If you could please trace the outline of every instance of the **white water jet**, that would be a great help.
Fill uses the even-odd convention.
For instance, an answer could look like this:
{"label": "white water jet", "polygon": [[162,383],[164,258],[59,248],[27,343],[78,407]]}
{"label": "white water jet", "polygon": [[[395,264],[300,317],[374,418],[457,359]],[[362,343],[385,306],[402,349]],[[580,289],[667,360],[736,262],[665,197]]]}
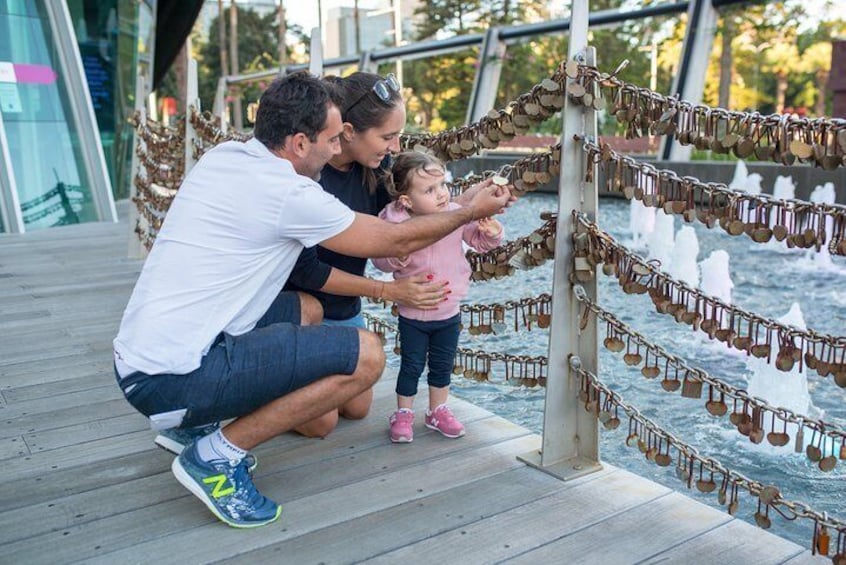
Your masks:
{"label": "white water jet", "polygon": [[787,176],[779,175],[776,179],[773,190],[773,197],[776,199],[782,199],[786,200],[795,198],[795,184],[791,176]]}
{"label": "white water jet", "polygon": [[699,267],[697,262],[699,251],[699,243],[694,229],[690,226],[685,225],[680,229],[676,235],[675,242],[670,258],[670,265],[667,271],[673,278],[686,283],[693,288],[699,287]]}
{"label": "white water jet", "polygon": [[729,266],[729,254],[724,250],[720,249],[714,251],[705,259],[700,262],[701,274],[701,281],[700,288],[706,294],[716,297],[728,304],[731,304],[732,294],[732,290],[734,285],[730,275]]}
{"label": "white water jet", "polygon": [[[819,251],[813,248],[806,250],[805,257],[811,261],[818,268],[830,270],[834,267],[827,244],[821,246]],[[826,182],[823,186],[818,185],[812,192],[810,196],[810,201],[819,204],[834,204],[836,198],[834,184],[831,182]],[[833,218],[825,217],[825,230],[827,234],[833,234]],[[831,238],[826,237],[827,241]]]}
{"label": "white water jet", "polygon": [[737,160],[733,178],[729,184],[729,188],[737,190],[744,190],[744,189],[748,175],[748,171],[745,162],[742,160]]}
{"label": "white water jet", "polygon": [[[791,176],[783,176],[781,175],[777,177],[773,187],[773,198],[779,200],[789,200],[795,198],[795,184]],[[764,249],[781,253],[793,253],[799,250],[788,248],[785,242],[773,238],[762,245]],[[770,215],[769,220],[769,224],[771,228],[780,223],[785,223],[790,221],[792,217],[786,216],[780,219],[775,213]],[[758,243],[752,246],[757,247]]]}
{"label": "white water jet", "polygon": [[661,264],[661,269],[667,271],[671,264],[671,258],[674,246],[674,216],[668,215],[661,210],[660,213],[655,213],[655,219],[654,228],[647,238],[647,252],[648,258],[658,260]]}
{"label": "white water jet", "polygon": [[645,247],[649,236],[654,230],[655,226],[655,208],[646,206],[640,201],[633,198],[630,202],[630,230],[632,234],[632,248],[637,249],[641,249]]}
{"label": "white water jet", "polygon": [[[822,411],[813,404],[808,388],[807,378],[804,368],[800,371],[798,362],[790,372],[779,371],[775,366],[768,363],[766,359],[759,359],[750,355],[747,359],[747,367],[749,371],[747,391],[750,395],[765,399],[772,407],[783,407],[796,413],[815,418],[822,418]],[[805,331],[806,325],[799,304],[794,302],[788,312],[778,320],[782,324],[796,327]],[[774,447],[764,442],[757,447],[770,452],[793,452],[793,441],[783,447]],[[772,429],[772,415],[768,413],[764,418],[764,432],[769,433]],[[790,424],[787,428],[791,438],[795,439],[797,428],[796,424]],[[784,424],[776,420],[776,431],[781,432]],[[773,344],[773,363],[778,350],[777,344]],[[809,441],[811,437],[805,437],[805,443]]]}
{"label": "white water jet", "polygon": [[741,189],[748,193],[753,195],[757,195],[761,194],[762,190],[762,176],[757,173],[752,173],[747,176],[745,183]]}

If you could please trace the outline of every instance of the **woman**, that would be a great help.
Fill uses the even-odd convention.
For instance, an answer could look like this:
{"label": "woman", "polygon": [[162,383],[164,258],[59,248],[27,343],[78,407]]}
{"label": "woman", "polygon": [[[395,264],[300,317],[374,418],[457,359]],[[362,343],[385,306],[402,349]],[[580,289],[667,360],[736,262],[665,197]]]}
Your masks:
{"label": "woman", "polygon": [[[341,153],[333,157],[321,172],[320,184],[356,212],[375,215],[391,200],[381,179],[390,166],[390,155],[399,151],[399,136],[405,124],[406,113],[398,82],[392,74],[384,78],[372,73],[357,72],[345,78],[327,77],[339,90],[344,101],[341,111],[344,127],[341,137]],[[361,296],[380,298],[423,309],[434,308],[446,295],[445,283],[434,282],[432,275],[423,275],[400,281],[375,281],[364,277],[367,260],[338,254],[318,246],[304,250],[285,289],[304,291],[317,297],[324,309],[324,323],[349,325],[364,328],[365,324],[361,311]],[[366,417],[372,402],[372,391],[367,391],[334,411],[298,429],[304,436],[324,437],[336,426],[339,415],[349,419],[360,419]]]}

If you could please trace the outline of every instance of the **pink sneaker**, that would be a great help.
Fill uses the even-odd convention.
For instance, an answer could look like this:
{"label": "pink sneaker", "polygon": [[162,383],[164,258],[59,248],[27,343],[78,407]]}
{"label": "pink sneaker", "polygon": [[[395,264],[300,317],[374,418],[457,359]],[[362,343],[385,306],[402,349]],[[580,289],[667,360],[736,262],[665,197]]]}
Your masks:
{"label": "pink sneaker", "polygon": [[409,443],[413,441],[413,431],[414,413],[410,410],[397,410],[389,417],[390,427],[390,438],[393,443]]}
{"label": "pink sneaker", "polygon": [[426,427],[437,431],[446,437],[451,438],[457,438],[463,436],[465,432],[464,426],[457,420],[449,408],[444,403],[431,412],[427,408],[425,422]]}

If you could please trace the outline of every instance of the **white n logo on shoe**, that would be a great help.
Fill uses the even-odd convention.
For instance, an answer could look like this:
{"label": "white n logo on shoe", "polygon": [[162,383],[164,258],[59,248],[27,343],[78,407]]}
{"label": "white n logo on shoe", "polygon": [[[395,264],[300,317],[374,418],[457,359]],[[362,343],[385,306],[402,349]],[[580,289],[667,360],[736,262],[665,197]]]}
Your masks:
{"label": "white n logo on shoe", "polygon": [[216,499],[228,495],[235,491],[234,485],[230,483],[228,487],[226,487],[228,480],[227,475],[220,474],[213,476],[207,477],[203,479],[203,484],[215,484],[215,485],[210,495]]}

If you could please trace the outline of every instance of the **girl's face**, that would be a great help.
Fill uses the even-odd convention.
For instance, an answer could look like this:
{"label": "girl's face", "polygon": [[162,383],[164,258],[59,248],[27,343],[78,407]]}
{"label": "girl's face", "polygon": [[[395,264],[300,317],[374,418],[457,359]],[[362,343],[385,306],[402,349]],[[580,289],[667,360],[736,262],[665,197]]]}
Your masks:
{"label": "girl's face", "polygon": [[399,136],[405,125],[406,113],[404,106],[400,104],[391,109],[383,123],[379,126],[356,132],[348,122],[344,124],[344,138],[346,142],[343,146],[343,151],[348,157],[366,167],[377,168],[385,157],[389,154],[399,152]]}
{"label": "girl's face", "polygon": [[444,169],[429,167],[425,170],[419,169],[411,173],[410,185],[407,193],[399,197],[399,203],[415,215],[423,215],[446,211],[450,198],[450,193],[445,181]]}

